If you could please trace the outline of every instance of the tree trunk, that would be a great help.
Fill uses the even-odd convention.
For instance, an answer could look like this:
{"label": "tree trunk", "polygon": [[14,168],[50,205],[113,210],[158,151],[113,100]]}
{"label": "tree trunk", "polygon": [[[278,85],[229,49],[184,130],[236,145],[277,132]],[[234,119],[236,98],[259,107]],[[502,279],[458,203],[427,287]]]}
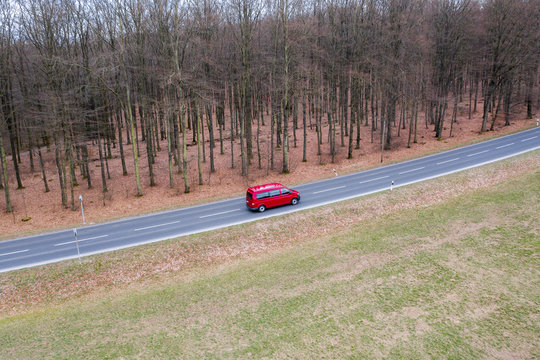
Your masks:
{"label": "tree trunk", "polygon": [[245,121],[244,117],[244,113],[240,110],[238,113],[240,125],[240,137],[241,159],[241,175],[243,176],[247,176],[247,163],[245,150],[244,143],[244,138],[245,134],[244,132],[245,128],[243,122]]}
{"label": "tree trunk", "polygon": [[98,128],[98,150],[99,154],[100,166],[102,182],[102,193],[104,193],[108,192],[105,173],[104,158],[102,148],[102,143],[100,131]]}
{"label": "tree trunk", "polygon": [[230,123],[230,132],[231,152],[231,168],[233,169],[235,168],[234,161],[234,126],[233,113],[232,98],[233,94],[232,92],[233,90],[233,86],[231,86],[230,89],[228,96],[229,100]]}
{"label": "tree trunk", "polygon": [[257,147],[258,165],[258,169],[262,169],[261,157],[260,140],[260,131],[261,119],[262,115],[261,113],[261,117],[257,116],[256,115],[257,121],[257,126],[256,143]]}
{"label": "tree trunk", "polygon": [[203,185],[202,169],[201,158],[202,154],[201,131],[202,123],[200,117],[201,115],[197,105],[194,105],[194,115],[196,122],[196,131],[197,139],[196,137],[197,145],[197,157],[198,165],[199,185]]}
{"label": "tree trunk", "polygon": [[6,212],[10,213],[13,212],[10,195],[8,176],[6,156],[4,147],[3,138],[2,134],[0,132],[0,158],[2,169],[3,176],[4,190],[6,202]]}
{"label": "tree trunk", "polygon": [[307,135],[306,110],[306,106],[305,95],[301,98],[303,99],[302,108],[303,131],[303,155],[302,160],[303,162],[307,162]]}
{"label": "tree trunk", "polygon": [[121,116],[118,112],[116,115],[118,134],[118,139],[120,155],[122,167],[122,172],[123,176],[127,176],[128,174],[126,166],[125,158],[124,154],[123,143],[122,126],[123,127],[122,123]]}
{"label": "tree trunk", "polygon": [[504,107],[505,115],[505,126],[509,126],[510,124],[510,109],[512,93],[512,81],[509,81],[509,82],[506,88],[505,99]]}
{"label": "tree trunk", "polygon": [[283,156],[282,173],[286,174],[289,173],[288,156],[288,111],[286,107],[284,107],[283,110],[283,148],[282,152]]}
{"label": "tree trunk", "polygon": [[6,108],[10,109],[10,114],[7,114],[6,119],[7,117],[7,124],[11,149],[11,154],[15,172],[17,184],[17,189],[23,189],[24,187],[22,183],[20,175],[20,171],[17,159],[16,137],[15,132],[15,126],[14,111],[11,110],[12,105],[8,103]]}
{"label": "tree trunk", "polygon": [[354,121],[358,121],[358,119],[356,119],[353,121],[354,116],[352,113],[349,125],[350,126],[349,131],[348,151],[348,155],[347,157],[348,159],[352,159],[353,157],[353,139],[354,125]]}
{"label": "tree trunk", "polygon": [[85,168],[85,172],[87,175],[87,179],[88,189],[92,189],[91,174],[89,168],[88,153],[88,149],[87,144],[84,144],[81,149],[82,151],[83,167]]}
{"label": "tree trunk", "polygon": [[155,183],[153,167],[154,160],[153,147],[152,142],[153,144],[153,131],[151,122],[148,117],[145,121],[144,125],[141,126],[142,133],[146,133],[146,139],[147,157],[148,171],[149,169],[150,186],[152,187],[156,185]]}
{"label": "tree trunk", "polygon": [[171,114],[169,109],[167,109],[165,117],[165,126],[167,143],[168,157],[169,180],[169,184],[170,188],[174,188],[173,161],[173,154],[174,150],[172,144],[172,139],[173,137],[171,133],[171,127],[173,115]]}
{"label": "tree trunk", "polygon": [[483,113],[483,117],[481,129],[481,132],[485,132],[486,130],[487,123],[488,119],[488,113],[493,94],[495,90],[495,84],[493,80],[490,80],[489,83],[488,87],[487,92],[484,99]]}
{"label": "tree trunk", "polygon": [[187,120],[183,110],[181,107],[180,111],[180,115],[182,124],[182,150],[183,148],[182,155],[182,164],[184,183],[184,193],[190,193],[190,188],[188,172],[188,166],[187,143]]}
{"label": "tree trunk", "polygon": [[38,153],[40,164],[42,174],[42,178],[44,183],[45,191],[46,193],[50,191],[48,184],[42,155],[41,150],[39,144],[37,148],[38,149]]}
{"label": "tree trunk", "polygon": [[270,169],[274,171],[274,140],[275,110],[274,105],[270,106],[271,110],[270,119],[271,122],[270,127],[271,127],[270,132]]}
{"label": "tree trunk", "polygon": [[60,152],[59,145],[57,140],[57,136],[55,133],[55,159],[58,171],[59,179],[59,184],[61,192],[61,200],[63,205],[67,208],[67,196],[65,188],[65,183],[64,172],[66,172],[62,170],[63,164],[63,159],[60,158]]}
{"label": "tree trunk", "polygon": [[213,173],[215,172],[214,157],[214,146],[215,148],[214,139],[213,124],[212,111],[212,107],[211,105],[207,105],[207,124],[209,133],[209,137],[210,145],[209,143],[210,161],[210,172]]}
{"label": "tree trunk", "polygon": [[26,130],[28,141],[28,149],[30,165],[30,170],[32,174],[35,172],[34,162],[33,155],[33,149],[34,145],[33,142],[33,138],[27,126]]}

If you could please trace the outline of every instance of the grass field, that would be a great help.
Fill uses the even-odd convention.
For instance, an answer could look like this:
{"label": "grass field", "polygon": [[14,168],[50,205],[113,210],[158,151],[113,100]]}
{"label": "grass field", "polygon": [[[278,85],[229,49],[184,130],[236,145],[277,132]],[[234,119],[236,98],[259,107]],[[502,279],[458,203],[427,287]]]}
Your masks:
{"label": "grass field", "polygon": [[[0,318],[0,359],[82,358],[175,358],[190,359],[213,358],[397,358],[480,358],[523,359],[540,357],[540,225],[540,171],[536,168],[491,188],[478,190],[432,204],[415,206],[363,220],[347,226],[336,226],[334,222],[364,200],[353,200],[343,205],[296,215],[326,228],[322,234],[253,256],[234,258],[228,262],[194,265],[182,276],[176,275],[145,281],[143,286],[133,286],[51,303]],[[255,223],[220,232],[220,241],[227,242],[239,233],[256,234],[260,225]],[[276,220],[280,225],[267,228],[267,237],[287,237],[286,221]],[[387,193],[371,196],[372,201],[390,201]],[[432,186],[448,186],[449,182],[433,181]],[[204,241],[204,235],[190,237],[190,241]],[[463,178],[456,176],[453,181],[458,184]]]}

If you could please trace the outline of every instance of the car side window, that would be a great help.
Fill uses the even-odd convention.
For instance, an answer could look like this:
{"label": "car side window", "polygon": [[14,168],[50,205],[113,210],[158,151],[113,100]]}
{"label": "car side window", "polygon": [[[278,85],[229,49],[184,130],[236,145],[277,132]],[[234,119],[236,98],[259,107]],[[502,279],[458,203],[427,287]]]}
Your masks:
{"label": "car side window", "polygon": [[269,193],[268,195],[269,192],[263,192],[258,194],[257,193],[257,198],[258,200],[263,199],[269,197]]}
{"label": "car side window", "polygon": [[270,191],[269,192],[269,197],[273,197],[281,195],[280,194],[280,190],[272,190]]}
{"label": "car side window", "polygon": [[290,190],[285,188],[286,189],[281,189],[282,196],[283,195],[291,194],[291,191]]}

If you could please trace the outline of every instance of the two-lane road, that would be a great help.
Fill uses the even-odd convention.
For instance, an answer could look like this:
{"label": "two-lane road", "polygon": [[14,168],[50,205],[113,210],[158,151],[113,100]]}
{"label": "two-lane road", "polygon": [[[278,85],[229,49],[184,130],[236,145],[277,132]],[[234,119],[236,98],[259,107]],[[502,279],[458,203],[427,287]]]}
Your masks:
{"label": "two-lane road", "polygon": [[[323,205],[385,190],[392,186],[397,187],[441,176],[496,161],[540,148],[540,127],[530,130],[429,156],[362,172],[293,187],[301,193],[301,202],[296,206],[286,206],[267,210],[263,213],[250,212],[245,205],[245,198],[237,198],[117,221],[78,228],[78,245],[81,256],[85,256],[140,245],[248,222]],[[4,272],[69,259],[77,258],[77,244],[72,229],[57,232],[10,240],[0,242],[0,272]]]}

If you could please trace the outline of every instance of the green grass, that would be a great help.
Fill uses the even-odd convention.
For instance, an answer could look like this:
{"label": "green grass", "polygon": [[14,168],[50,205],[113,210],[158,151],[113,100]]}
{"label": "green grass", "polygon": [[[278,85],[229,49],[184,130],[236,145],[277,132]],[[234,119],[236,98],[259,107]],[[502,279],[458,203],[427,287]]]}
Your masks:
{"label": "green grass", "polygon": [[[419,207],[368,220],[351,227],[254,258],[198,268],[188,277],[154,282],[137,289],[120,290],[98,297],[82,297],[63,303],[46,305],[41,309],[0,319],[0,359],[65,358],[181,358],[185,359],[218,358],[335,358],[340,359],[373,358],[539,358],[540,261],[539,257],[540,171],[533,172],[490,190],[477,191],[434,206]],[[283,229],[274,228],[275,236],[287,236]]]}

